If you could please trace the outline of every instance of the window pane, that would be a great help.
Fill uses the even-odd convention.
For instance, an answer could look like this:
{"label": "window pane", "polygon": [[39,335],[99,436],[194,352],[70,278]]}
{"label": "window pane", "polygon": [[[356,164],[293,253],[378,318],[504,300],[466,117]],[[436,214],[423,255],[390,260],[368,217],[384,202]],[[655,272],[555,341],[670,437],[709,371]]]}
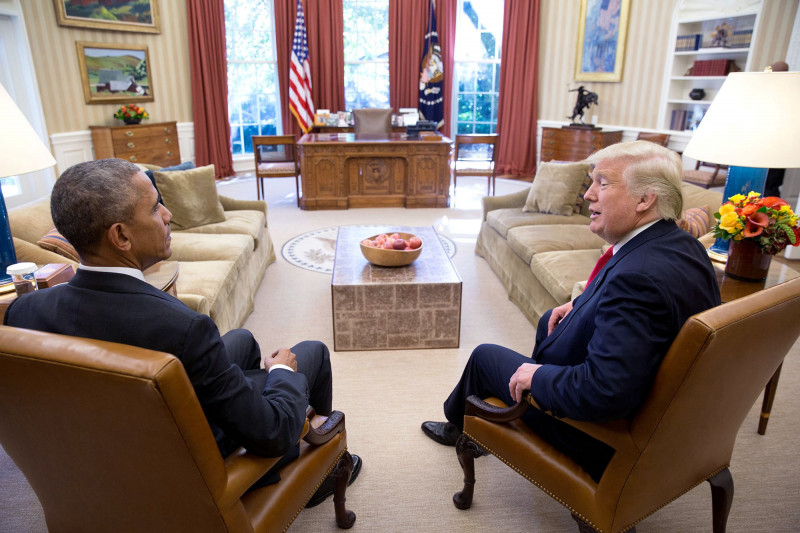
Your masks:
{"label": "window pane", "polygon": [[347,110],[364,107],[389,107],[388,27],[388,0],[344,0],[343,6],[344,10],[345,101]]}
{"label": "window pane", "polygon": [[477,92],[492,92],[493,86],[493,65],[489,64],[480,64],[476,70],[476,74]]}
{"label": "window pane", "polygon": [[281,130],[279,93],[277,74],[277,66],[274,37],[273,0],[224,0],[225,13],[228,71],[228,101],[232,151],[235,156],[252,152],[251,136],[261,134],[276,134]]}
{"label": "window pane", "polygon": [[478,94],[476,97],[476,106],[475,117],[476,121],[491,122],[492,118],[492,114],[491,110],[492,104],[492,99],[493,95],[489,94]]}

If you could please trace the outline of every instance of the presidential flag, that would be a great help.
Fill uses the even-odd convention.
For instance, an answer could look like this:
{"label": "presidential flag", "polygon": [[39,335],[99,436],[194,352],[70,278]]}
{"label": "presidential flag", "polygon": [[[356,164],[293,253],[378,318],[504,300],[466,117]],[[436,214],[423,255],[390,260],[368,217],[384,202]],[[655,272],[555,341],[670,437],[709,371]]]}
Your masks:
{"label": "presidential flag", "polygon": [[302,1],[297,0],[297,16],[290,63],[289,90],[290,109],[304,133],[307,133],[313,124],[314,110],[314,105],[312,101],[310,67],[308,56],[308,47]]}
{"label": "presidential flag", "polygon": [[444,124],[443,87],[444,78],[443,65],[438,37],[433,0],[429,4],[429,19],[425,36],[421,67],[419,90],[419,109],[422,119],[435,122],[438,129]]}

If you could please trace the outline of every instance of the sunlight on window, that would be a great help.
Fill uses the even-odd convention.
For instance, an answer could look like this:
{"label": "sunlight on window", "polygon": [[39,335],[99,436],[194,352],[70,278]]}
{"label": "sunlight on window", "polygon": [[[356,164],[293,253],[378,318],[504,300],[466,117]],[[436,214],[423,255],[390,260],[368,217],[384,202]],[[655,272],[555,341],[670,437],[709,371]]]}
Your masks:
{"label": "sunlight on window", "polygon": [[456,33],[454,87],[457,92],[457,133],[496,133],[500,75],[503,14],[502,3],[495,0],[461,0],[459,4]]}
{"label": "sunlight on window", "polygon": [[256,135],[274,135],[282,132],[275,40],[273,0],[225,0],[225,14],[228,69],[228,106],[232,151],[234,156],[253,152],[251,136]]}
{"label": "sunlight on window", "polygon": [[344,0],[344,24],[345,96],[346,110],[368,107],[389,108],[388,20],[388,0]]}

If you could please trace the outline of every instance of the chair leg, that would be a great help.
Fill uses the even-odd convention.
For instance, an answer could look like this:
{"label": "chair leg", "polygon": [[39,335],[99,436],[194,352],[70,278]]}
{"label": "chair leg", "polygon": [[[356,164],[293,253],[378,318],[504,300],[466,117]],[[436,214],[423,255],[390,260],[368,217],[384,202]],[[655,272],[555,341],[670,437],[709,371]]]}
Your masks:
{"label": "chair leg", "polygon": [[[579,533],[595,533],[596,530],[572,512],[571,517],[577,522]],[[627,530],[627,533],[635,533],[636,529],[634,527]]]}
{"label": "chair leg", "polygon": [[712,496],[713,528],[713,533],[724,533],[726,529],[726,525],[733,498],[734,488],[733,480],[729,469],[726,468],[707,480],[711,486]]}
{"label": "chair leg", "polygon": [[257,199],[260,200],[261,198],[261,187],[262,179],[257,176],[256,175],[255,181],[257,189]]}
{"label": "chair leg", "polygon": [[758,432],[761,436],[765,434],[776,392],[782,367],[782,363],[778,367],[772,377],[766,385],[758,427]]}
{"label": "chair leg", "polygon": [[356,519],[356,515],[351,511],[346,509],[346,491],[354,465],[354,461],[350,453],[345,451],[337,463],[332,473],[336,481],[334,496],[334,502],[336,521],[338,527],[344,529],[348,529],[352,527]]}
{"label": "chair leg", "polygon": [[299,192],[299,176],[297,175],[295,175],[296,187],[296,195],[297,205],[299,208],[299,197],[300,199]]}
{"label": "chair leg", "polygon": [[487,453],[463,433],[458,439],[456,443],[456,452],[464,474],[464,486],[461,492],[458,492],[453,495],[453,500],[454,504],[458,509],[465,510],[470,508],[472,503],[474,491],[475,478],[474,471],[474,459]]}

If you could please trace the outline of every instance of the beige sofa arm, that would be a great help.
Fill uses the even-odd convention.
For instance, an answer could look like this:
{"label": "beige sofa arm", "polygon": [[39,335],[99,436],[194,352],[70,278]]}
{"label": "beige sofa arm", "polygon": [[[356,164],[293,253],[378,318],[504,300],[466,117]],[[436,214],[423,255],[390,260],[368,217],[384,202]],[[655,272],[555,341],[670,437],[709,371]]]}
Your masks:
{"label": "beige sofa arm", "polygon": [[266,201],[260,200],[241,200],[219,195],[219,199],[225,211],[248,210],[260,211],[267,215],[267,205]]}
{"label": "beige sofa arm", "polygon": [[513,208],[517,207],[522,208],[525,204],[527,197],[529,193],[529,189],[525,189],[514,193],[501,196],[487,196],[482,198],[483,219],[485,222],[488,212],[493,210],[505,208]]}
{"label": "beige sofa arm", "polygon": [[33,243],[28,242],[17,237],[13,237],[15,252],[18,262],[33,262],[40,266],[50,263],[64,263],[74,265],[78,263],[53,252],[44,249]]}

